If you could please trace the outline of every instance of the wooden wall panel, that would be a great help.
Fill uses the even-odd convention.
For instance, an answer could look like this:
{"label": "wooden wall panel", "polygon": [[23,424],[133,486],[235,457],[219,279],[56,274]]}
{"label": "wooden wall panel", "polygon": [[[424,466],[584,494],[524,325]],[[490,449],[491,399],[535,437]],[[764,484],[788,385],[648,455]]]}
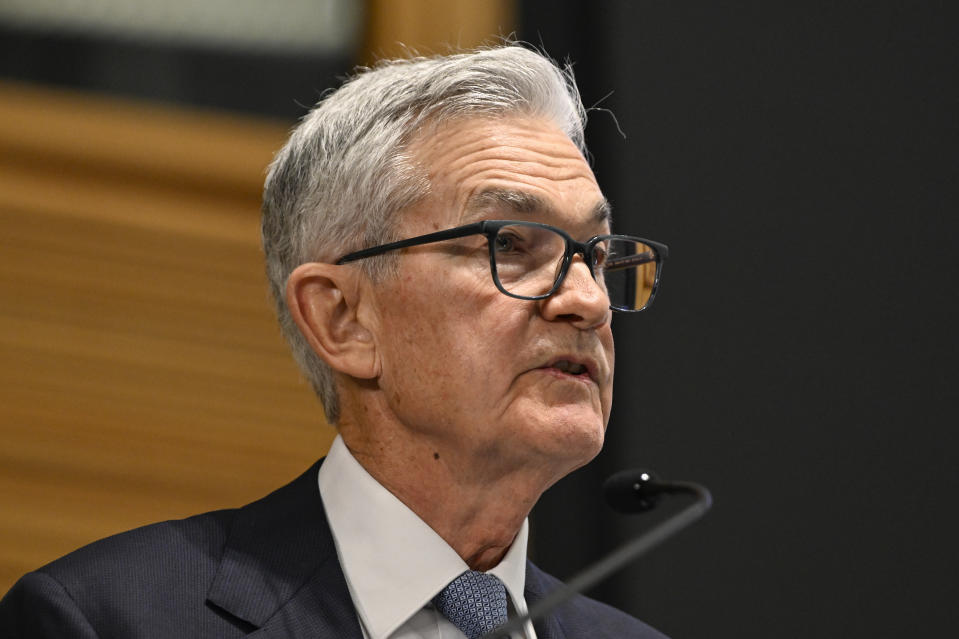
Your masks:
{"label": "wooden wall panel", "polygon": [[515,0],[369,0],[365,40],[366,64],[378,59],[408,55],[410,50],[424,55],[448,53],[451,49],[466,49],[496,43],[515,32],[518,11]]}
{"label": "wooden wall panel", "polygon": [[11,84],[0,84],[0,592],[4,592],[20,574],[94,539],[148,522],[246,503],[294,477],[327,449],[333,434],[308,386],[301,380],[277,328],[267,292],[258,235],[259,195],[266,165],[286,136],[287,124],[154,107]]}

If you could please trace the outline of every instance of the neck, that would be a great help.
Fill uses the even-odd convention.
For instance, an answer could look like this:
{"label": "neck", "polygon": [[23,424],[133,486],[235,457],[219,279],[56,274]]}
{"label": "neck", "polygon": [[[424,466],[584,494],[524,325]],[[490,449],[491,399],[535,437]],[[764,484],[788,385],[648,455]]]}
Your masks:
{"label": "neck", "polygon": [[544,490],[558,478],[544,468],[526,463],[511,463],[510,455],[498,450],[464,450],[420,433],[414,433],[389,419],[379,420],[373,428],[342,419],[339,428],[345,444],[359,463],[380,483],[413,511],[450,545],[472,570],[485,571],[497,565],[508,550],[528,514]]}

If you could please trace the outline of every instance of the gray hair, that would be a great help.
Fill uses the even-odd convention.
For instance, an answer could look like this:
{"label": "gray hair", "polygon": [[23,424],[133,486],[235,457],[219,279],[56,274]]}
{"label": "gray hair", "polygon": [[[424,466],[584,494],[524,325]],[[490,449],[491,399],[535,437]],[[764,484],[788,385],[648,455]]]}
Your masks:
{"label": "gray hair", "polygon": [[[269,281],[283,334],[289,342],[293,355],[323,404],[328,423],[336,424],[340,412],[333,371],[313,350],[298,329],[286,304],[285,290],[288,277],[297,266],[309,261],[332,262],[347,252],[396,239],[397,212],[415,203],[429,191],[428,179],[408,154],[408,147],[425,126],[471,116],[525,115],[552,120],[585,154],[584,131],[586,115],[569,66],[562,70],[545,56],[515,44],[444,56],[383,61],[349,79],[340,89],[329,93],[305,116],[272,162],[266,179],[262,209],[262,236]],[[383,274],[384,261],[373,258],[361,262],[373,278]]]}

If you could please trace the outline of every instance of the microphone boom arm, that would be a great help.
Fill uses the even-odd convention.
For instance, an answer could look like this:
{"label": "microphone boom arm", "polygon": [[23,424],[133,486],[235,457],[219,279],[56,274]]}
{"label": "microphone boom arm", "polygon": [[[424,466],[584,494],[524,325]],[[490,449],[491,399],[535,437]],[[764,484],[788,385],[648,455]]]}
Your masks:
{"label": "microphone boom arm", "polygon": [[708,489],[697,483],[685,481],[656,482],[657,493],[688,493],[694,495],[695,501],[638,537],[627,542],[590,567],[580,573],[533,605],[526,614],[516,618],[485,635],[480,639],[506,639],[518,632],[521,638],[523,629],[528,621],[541,619],[550,611],[575,595],[590,588],[651,550],[667,539],[701,518],[712,506],[712,498]]}

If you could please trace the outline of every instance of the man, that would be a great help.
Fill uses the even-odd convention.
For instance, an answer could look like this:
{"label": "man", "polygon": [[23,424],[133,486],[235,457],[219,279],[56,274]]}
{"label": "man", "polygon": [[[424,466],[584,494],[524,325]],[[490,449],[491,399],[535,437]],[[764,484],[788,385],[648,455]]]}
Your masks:
{"label": "man", "polygon": [[[571,78],[535,52],[511,46],[467,54],[380,64],[328,96],[304,119],[271,165],[264,196],[263,237],[270,279],[284,333],[339,433],[327,458],[281,490],[247,507],[146,527],[93,544],[23,578],[0,604],[2,636],[153,637],[221,637],[242,636],[393,638],[480,636],[556,588],[557,582],[526,561],[527,514],[546,488],[599,453],[609,417],[613,374],[612,310],[640,311],[652,300],[665,247],[640,239],[610,235],[610,210],[583,155],[584,112]],[[650,627],[603,604],[579,596],[525,632],[528,637],[662,637]]]}

